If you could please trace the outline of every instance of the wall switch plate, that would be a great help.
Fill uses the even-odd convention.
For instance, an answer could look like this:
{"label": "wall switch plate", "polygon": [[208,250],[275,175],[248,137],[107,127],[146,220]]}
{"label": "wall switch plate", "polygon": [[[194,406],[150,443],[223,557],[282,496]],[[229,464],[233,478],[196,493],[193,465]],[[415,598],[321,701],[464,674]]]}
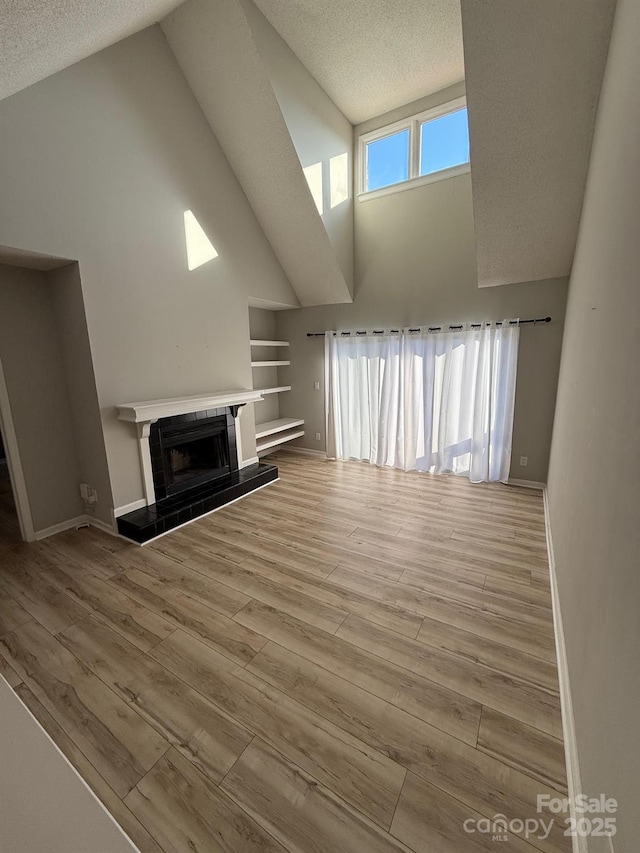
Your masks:
{"label": "wall switch plate", "polygon": [[314,389],[315,391],[319,391],[320,389],[320,383],[319,381],[315,381],[314,384]]}
{"label": "wall switch plate", "polygon": [[318,441],[322,440],[321,439],[321,434],[318,432],[316,432],[315,436],[315,440]]}
{"label": "wall switch plate", "polygon": [[528,457],[526,456],[521,456],[520,459],[520,463],[519,463],[521,467],[526,467],[528,464]]}

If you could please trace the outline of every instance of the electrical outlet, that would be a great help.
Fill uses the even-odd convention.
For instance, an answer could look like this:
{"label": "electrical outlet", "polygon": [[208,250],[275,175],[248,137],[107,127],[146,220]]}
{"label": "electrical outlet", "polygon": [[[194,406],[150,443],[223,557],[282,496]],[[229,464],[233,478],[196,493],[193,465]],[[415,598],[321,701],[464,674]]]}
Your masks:
{"label": "electrical outlet", "polygon": [[519,463],[521,467],[526,467],[528,464],[528,457],[526,456],[521,456],[520,459],[520,463]]}
{"label": "electrical outlet", "polygon": [[315,391],[319,391],[320,389],[320,383],[319,381],[315,381],[314,384],[314,389]]}
{"label": "electrical outlet", "polygon": [[321,434],[318,432],[316,432],[315,436],[315,440],[318,441],[322,440],[321,439]]}

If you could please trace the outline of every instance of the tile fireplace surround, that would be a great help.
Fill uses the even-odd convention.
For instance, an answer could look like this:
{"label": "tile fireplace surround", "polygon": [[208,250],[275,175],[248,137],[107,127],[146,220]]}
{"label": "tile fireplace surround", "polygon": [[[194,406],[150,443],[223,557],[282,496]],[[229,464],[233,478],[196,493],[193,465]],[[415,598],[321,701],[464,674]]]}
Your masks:
{"label": "tile fireplace surround", "polygon": [[[143,544],[195,519],[214,511],[278,479],[277,466],[259,462],[257,458],[242,460],[238,414],[241,406],[261,400],[260,392],[249,390],[232,390],[193,397],[175,398],[120,404],[116,407],[119,419],[136,424],[141,467],[145,496],[144,505],[117,517],[118,533],[139,544]],[[233,417],[227,417],[230,452],[236,451],[238,465],[232,464],[230,474],[176,495],[156,500],[152,454],[150,442],[151,426],[161,420],[170,425],[229,415]]]}

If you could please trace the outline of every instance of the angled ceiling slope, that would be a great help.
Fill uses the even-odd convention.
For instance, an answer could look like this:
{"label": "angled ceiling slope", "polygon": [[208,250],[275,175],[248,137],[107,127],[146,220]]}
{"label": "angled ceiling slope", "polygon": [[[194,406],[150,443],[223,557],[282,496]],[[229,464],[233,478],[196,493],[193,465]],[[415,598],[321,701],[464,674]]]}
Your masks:
{"label": "angled ceiling slope", "polygon": [[364,2],[347,2],[341,0],[255,0],[258,7],[348,119],[355,125],[464,80],[464,71],[459,0],[368,0]]}
{"label": "angled ceiling slope", "polygon": [[266,69],[256,46],[240,0],[190,0],[162,22],[162,28],[171,48],[299,299],[303,306],[352,302],[352,296],[310,192]]}
{"label": "angled ceiling slope", "polygon": [[84,0],[56,0],[52,2],[16,2],[12,0],[0,0],[0,12],[2,23],[0,30],[0,99],[7,97],[157,22],[178,6],[183,0]]}
{"label": "angled ceiling slope", "polygon": [[474,214],[480,287],[562,277],[570,273],[578,230],[598,100],[607,52],[615,0],[485,0],[461,0],[467,99],[469,114]]}

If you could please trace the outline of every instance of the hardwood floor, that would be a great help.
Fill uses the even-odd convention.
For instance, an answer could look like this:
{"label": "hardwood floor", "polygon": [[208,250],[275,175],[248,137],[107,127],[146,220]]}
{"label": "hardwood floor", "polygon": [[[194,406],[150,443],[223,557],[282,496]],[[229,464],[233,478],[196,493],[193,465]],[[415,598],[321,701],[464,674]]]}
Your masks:
{"label": "hardwood floor", "polygon": [[[409,853],[460,853],[496,850],[492,834],[464,831],[465,822],[502,815],[523,821],[537,818],[536,794],[567,795],[541,493],[497,484],[473,486],[464,479],[411,474],[354,463],[334,463],[284,452],[277,455],[281,481],[142,549],[92,529],[73,530],[32,545],[16,544],[14,528],[0,518],[0,671],[143,853],[276,853]],[[547,838],[510,834],[500,847],[530,853],[568,853],[571,846],[558,822]]]}

